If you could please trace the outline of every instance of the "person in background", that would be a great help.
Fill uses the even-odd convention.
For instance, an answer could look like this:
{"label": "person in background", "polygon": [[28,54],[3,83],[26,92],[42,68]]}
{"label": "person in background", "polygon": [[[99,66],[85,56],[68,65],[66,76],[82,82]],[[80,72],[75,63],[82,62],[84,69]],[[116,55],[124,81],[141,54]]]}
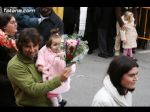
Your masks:
{"label": "person in background", "polygon": [[60,86],[61,84],[67,80],[70,75],[71,71],[71,68],[69,67],[64,68],[61,73],[52,79],[48,81],[43,82],[42,80],[42,76],[40,72],[38,72],[35,66],[35,62],[37,57],[39,47],[41,40],[41,36],[38,31],[34,28],[24,28],[19,35],[17,42],[18,53],[10,60],[7,66],[7,71],[8,77],[11,83],[13,88],[17,106],[25,107],[40,106],[52,106],[52,102],[47,98],[47,94],[48,92],[53,90]]}
{"label": "person in background", "polygon": [[60,20],[63,20],[64,8],[65,7],[53,7],[54,12],[62,19]]}
{"label": "person in background", "polygon": [[[114,48],[115,50],[115,56],[119,56],[120,55],[121,47],[121,39],[119,37],[121,36],[118,36],[119,34],[120,29],[124,30],[125,29],[124,24],[124,23],[121,18],[122,15],[125,14],[126,11],[128,11],[132,12],[135,19],[134,24],[135,22],[135,26],[136,26],[138,22],[137,13],[137,7],[116,7],[115,9],[115,13],[117,21],[116,26],[116,30],[117,34],[116,35]],[[133,49],[133,53],[135,50],[136,49]]]}
{"label": "person in background", "polygon": [[42,20],[40,17],[36,17],[35,14],[35,7],[18,7],[17,9],[21,11],[16,13],[15,12],[15,17],[18,23],[18,30],[19,32],[23,30],[25,28],[29,28],[34,27],[32,28],[37,28],[40,23]]}
{"label": "person in background", "polygon": [[125,56],[117,56],[119,57],[115,57],[111,62],[108,68],[107,73],[109,75],[106,75],[103,81],[103,85],[105,85],[96,93],[92,102],[92,106],[111,106],[109,107],[116,106],[121,107],[132,106],[132,92],[135,90],[136,86],[136,82],[138,79],[139,66],[138,65],[131,57]]}
{"label": "person in background", "polygon": [[[0,55],[1,53],[0,58],[0,91],[1,89],[0,96],[0,106],[16,106],[15,101],[14,95],[14,91],[13,90],[10,82],[7,76],[7,66],[8,62],[16,53],[17,52],[16,49],[12,48],[8,48],[0,45]],[[5,13],[1,13],[3,14],[0,14],[0,30],[4,32],[8,37],[8,38],[15,39],[15,35],[17,32],[17,23],[15,17],[13,15]]]}
{"label": "person in background", "polygon": [[114,43],[116,31],[115,25],[116,25],[115,8],[113,7],[95,7],[95,21],[98,37],[98,49],[99,51],[98,56],[101,57],[105,58],[112,57],[114,54]]}
{"label": "person in background", "polygon": [[54,28],[58,28],[60,29],[60,33],[61,35],[64,34],[64,28],[63,23],[59,16],[56,15],[52,8],[53,7],[35,7],[37,8],[33,7],[22,7],[19,9],[26,10],[30,10],[30,12],[26,13],[22,12],[18,13],[15,14],[17,15],[15,15],[19,25],[18,24],[19,28],[18,26],[19,31],[20,31],[25,28],[34,28],[38,29],[39,33],[41,34],[43,39],[41,44],[40,47],[41,47],[45,44],[49,37],[48,37],[50,34],[50,30]]}
{"label": "person in background", "polygon": [[79,25],[80,11],[80,7],[64,7],[63,24],[64,22],[64,34],[72,35],[74,33],[78,33],[79,29]]}
{"label": "person in background", "polygon": [[35,12],[37,17],[41,17],[42,18],[42,22],[38,25],[38,28],[37,28],[39,32],[43,37],[43,45],[45,45],[45,44],[48,40],[49,39],[50,31],[55,28],[59,28],[60,34],[60,35],[64,34],[64,24],[62,20],[61,20],[59,16],[56,15],[52,8],[53,7],[38,7],[37,9],[36,7],[36,12]]}
{"label": "person in background", "polygon": [[96,42],[97,40],[97,29],[95,27],[96,25],[94,21],[94,12],[95,10],[94,9],[96,8],[92,7],[88,7],[87,10],[86,26],[85,29],[84,38],[83,39],[88,41],[88,43],[89,49],[88,54],[92,54],[93,53],[93,49],[94,51],[98,46]]}
{"label": "person in background", "polygon": [[[122,20],[124,23],[125,30],[121,30],[120,28],[120,33],[121,39],[123,43],[122,44],[123,51],[123,55],[128,56],[132,58],[133,58],[132,48],[136,48],[137,47],[137,43],[136,41],[138,36],[135,26],[134,22],[135,20],[133,16],[133,13],[128,11],[127,10],[123,16],[122,15]],[[138,61],[137,60],[137,59],[134,58],[134,60]]]}

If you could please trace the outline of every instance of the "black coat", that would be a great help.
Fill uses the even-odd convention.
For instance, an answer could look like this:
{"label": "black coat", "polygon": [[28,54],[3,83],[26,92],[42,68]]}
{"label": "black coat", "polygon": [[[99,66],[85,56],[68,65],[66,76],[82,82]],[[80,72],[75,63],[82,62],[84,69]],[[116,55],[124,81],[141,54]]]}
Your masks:
{"label": "black coat", "polygon": [[95,21],[94,23],[94,18],[95,8],[93,7],[88,7],[87,9],[87,13],[86,24],[84,36],[83,40],[87,40],[88,42],[89,50],[91,50],[91,51],[97,48],[97,30],[95,26],[96,26]]}
{"label": "black coat", "polygon": [[96,26],[104,29],[110,29],[114,27],[115,25],[116,27],[116,23],[115,8],[113,7],[95,7],[95,17],[94,15],[95,19],[95,23],[96,22],[95,24],[98,25]]}
{"label": "black coat", "polygon": [[80,11],[80,7],[64,7],[64,13],[63,17],[64,27],[64,33],[67,34],[72,34],[74,32],[78,32],[79,30],[79,25]]}
{"label": "black coat", "polygon": [[10,50],[8,50],[8,49],[1,46],[0,47],[0,106],[16,106],[15,103],[14,91],[13,90],[10,82],[7,76],[7,65],[9,60],[11,59]]}
{"label": "black coat", "polygon": [[[44,44],[43,42],[44,45],[46,41],[48,41],[49,38],[51,34],[50,35],[50,30],[52,30],[54,28],[59,28],[60,34],[64,34],[64,26],[62,20],[58,17],[60,16],[57,16],[53,10],[52,11],[49,15],[47,19],[45,19],[39,24],[38,28],[37,28],[39,32],[43,37]],[[35,14],[36,17],[40,17],[39,8],[37,8]]]}
{"label": "black coat", "polygon": [[94,7],[88,7],[87,10],[87,15],[86,22],[85,33],[88,32],[92,32],[96,30],[95,26],[94,17],[95,10]]}

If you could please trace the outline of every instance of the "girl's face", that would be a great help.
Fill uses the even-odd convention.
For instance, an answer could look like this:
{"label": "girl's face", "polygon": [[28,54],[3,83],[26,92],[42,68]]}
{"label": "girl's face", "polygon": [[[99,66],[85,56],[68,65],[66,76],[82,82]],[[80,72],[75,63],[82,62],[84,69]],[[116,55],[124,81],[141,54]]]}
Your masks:
{"label": "girl's face", "polygon": [[124,74],[122,79],[121,84],[124,88],[129,89],[135,89],[135,84],[138,79],[137,75],[139,70],[138,69],[137,67],[133,67],[130,71]]}
{"label": "girl's face", "polygon": [[62,38],[53,38],[52,40],[51,49],[53,52],[58,53],[60,51],[61,39]]}
{"label": "girl's face", "polygon": [[9,36],[14,36],[16,34],[17,30],[17,23],[15,18],[13,17],[12,17],[4,29],[6,34],[11,35]]}

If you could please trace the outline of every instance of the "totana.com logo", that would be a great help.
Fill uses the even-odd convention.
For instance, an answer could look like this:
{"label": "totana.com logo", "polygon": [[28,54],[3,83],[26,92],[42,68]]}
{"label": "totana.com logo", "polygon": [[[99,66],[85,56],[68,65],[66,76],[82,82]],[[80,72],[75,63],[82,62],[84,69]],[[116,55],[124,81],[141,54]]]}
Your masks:
{"label": "totana.com logo", "polygon": [[4,7],[3,12],[6,13],[26,13],[35,12],[35,9],[28,7],[19,8],[15,7]]}

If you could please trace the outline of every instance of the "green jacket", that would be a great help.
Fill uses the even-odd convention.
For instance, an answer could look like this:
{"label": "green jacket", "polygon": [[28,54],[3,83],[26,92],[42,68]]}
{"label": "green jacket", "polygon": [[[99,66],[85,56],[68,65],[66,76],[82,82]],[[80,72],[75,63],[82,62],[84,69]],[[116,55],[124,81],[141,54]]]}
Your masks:
{"label": "green jacket", "polygon": [[52,106],[52,104],[47,97],[47,93],[52,90],[60,86],[61,84],[60,78],[56,77],[50,81],[42,82],[42,75],[36,70],[35,65],[33,61],[29,60],[21,55],[19,52],[18,54],[13,57],[9,62],[7,68],[8,77],[11,82],[12,86],[13,87],[16,100],[16,104],[19,106]]}

